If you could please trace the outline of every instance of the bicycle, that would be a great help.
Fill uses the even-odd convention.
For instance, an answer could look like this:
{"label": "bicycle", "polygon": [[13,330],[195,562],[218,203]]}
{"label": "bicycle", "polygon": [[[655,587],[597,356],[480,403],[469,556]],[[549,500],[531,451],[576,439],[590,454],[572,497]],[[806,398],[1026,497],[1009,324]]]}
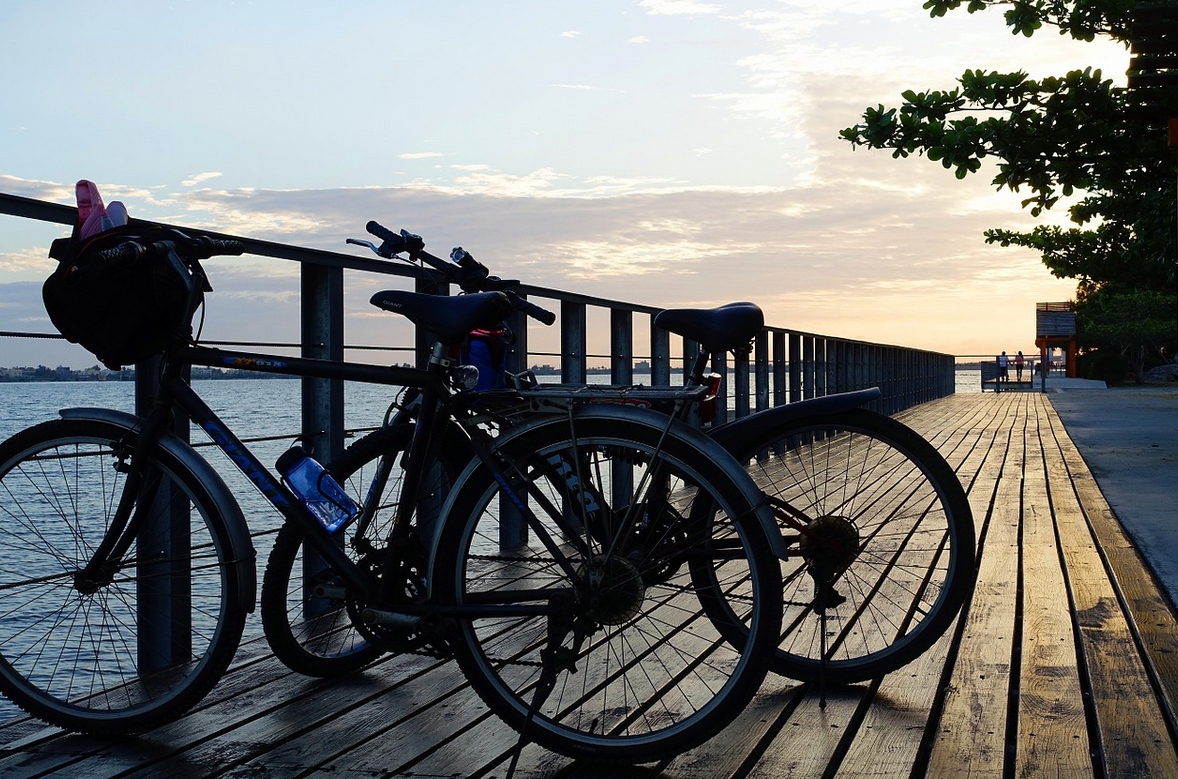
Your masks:
{"label": "bicycle", "polygon": [[[784,619],[771,670],[798,680],[842,684],[875,678],[904,666],[927,650],[948,628],[973,589],[975,543],[972,516],[966,496],[951,468],[931,445],[895,419],[860,408],[880,395],[876,389],[793,402],[708,429],[708,434],[748,468],[773,507],[787,553],[782,558]],[[382,651],[356,630],[336,591],[326,586],[312,596],[316,618],[307,622],[300,617],[307,600],[300,586],[290,584],[301,554],[297,539],[280,532],[266,569],[262,611],[273,650],[290,668],[309,675],[332,676],[350,673],[375,659]],[[368,496],[364,516],[376,514],[396,501],[381,498],[387,485],[397,485],[397,460],[412,435],[413,400],[391,408],[384,427],[355,442],[328,469],[357,496]],[[759,309],[749,303],[704,310],[667,310],[656,316],[655,324],[700,343],[700,353],[686,375],[687,386],[713,392],[720,377],[706,373],[711,355],[745,349],[764,322]],[[418,236],[396,234],[371,221],[367,227],[383,244],[348,239],[390,259],[403,250],[469,291],[502,284],[466,252],[456,248],[450,264],[425,252]],[[482,394],[502,419],[526,417],[535,404],[560,395],[629,392],[630,399],[655,405],[672,400],[675,391],[652,388],[601,390],[538,385],[526,376],[511,377],[513,389]],[[455,439],[435,466],[433,495],[440,497],[471,454]],[[705,612],[731,641],[740,642],[744,633],[734,620],[729,599],[704,598]],[[699,408],[698,401],[663,408],[680,419]]]}
{"label": "bicycle", "polygon": [[[6,497],[0,541],[25,553],[20,566],[0,562],[0,590],[6,593],[0,628],[0,691],[33,715],[68,729],[94,733],[133,733],[181,716],[211,689],[228,667],[255,599],[255,555],[238,502],[207,462],[165,428],[175,412],[195,422],[284,516],[283,532],[294,533],[326,563],[357,627],[381,649],[453,654],[489,707],[525,736],[567,756],[636,763],[676,754],[719,732],[748,701],[761,683],[780,623],[779,574],[770,552],[782,546],[748,476],[718,445],[670,417],[626,406],[572,403],[491,435],[466,408],[478,395],[461,390],[470,373],[447,358],[447,346],[508,314],[512,301],[499,291],[445,300],[409,292],[390,293],[389,304],[439,337],[425,370],[210,349],[192,339],[190,324],[206,281],[199,259],[241,248],[171,232],[156,240],[125,241],[96,255],[94,267],[163,261],[192,275],[184,328],[161,354],[155,405],[145,418],[103,409],[71,409],[0,444],[0,494]],[[417,432],[407,444],[398,515],[354,557],[249,450],[199,397],[182,374],[187,365],[230,366],[267,372],[398,385],[420,392]],[[425,466],[435,459],[440,429],[461,433],[474,456],[450,486],[441,523],[429,546],[414,523]],[[734,643],[698,612],[697,600],[735,596],[742,637]]]}

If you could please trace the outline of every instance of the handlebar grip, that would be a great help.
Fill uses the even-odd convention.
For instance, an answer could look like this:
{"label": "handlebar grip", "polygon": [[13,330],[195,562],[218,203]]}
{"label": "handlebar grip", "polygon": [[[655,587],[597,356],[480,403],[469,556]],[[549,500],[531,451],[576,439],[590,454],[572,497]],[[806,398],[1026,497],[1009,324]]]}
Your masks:
{"label": "handlebar grip", "polygon": [[399,235],[384,227],[374,220],[367,222],[366,228],[367,232],[387,242],[397,242],[402,240]]}
{"label": "handlebar grip", "polygon": [[241,255],[245,250],[244,244],[240,241],[235,240],[215,239],[206,237],[203,240],[208,251],[208,256],[219,255]]}
{"label": "handlebar grip", "polygon": [[506,293],[514,308],[544,324],[550,326],[556,321],[556,314],[521,297],[517,294],[507,289]]}
{"label": "handlebar grip", "polygon": [[149,246],[137,242],[129,241],[112,248],[98,252],[96,256],[99,262],[105,264],[128,264],[136,261],[150,252]]}

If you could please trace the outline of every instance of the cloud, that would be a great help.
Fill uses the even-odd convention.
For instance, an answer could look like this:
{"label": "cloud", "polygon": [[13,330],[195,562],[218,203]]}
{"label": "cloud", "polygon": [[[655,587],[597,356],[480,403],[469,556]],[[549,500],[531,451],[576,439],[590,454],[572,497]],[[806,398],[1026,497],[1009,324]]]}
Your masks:
{"label": "cloud", "polygon": [[718,14],[721,10],[719,5],[698,2],[694,0],[642,0],[638,5],[646,10],[649,15],[707,15]]}
{"label": "cloud", "polygon": [[578,31],[574,30],[568,30],[560,33],[560,37],[570,38],[574,38],[579,36],[582,34]]}
{"label": "cloud", "polygon": [[181,184],[186,187],[190,187],[195,186],[213,178],[219,177],[223,174],[219,172],[202,172],[182,181]]}
{"label": "cloud", "polygon": [[75,204],[75,185],[58,182],[43,181],[26,179],[6,174],[0,174],[0,191],[11,194],[59,203]]}
{"label": "cloud", "polygon": [[53,271],[57,266],[57,260],[48,258],[48,247],[35,247],[15,252],[0,252],[0,275],[23,275],[29,273],[44,277]]}
{"label": "cloud", "polygon": [[432,158],[446,156],[442,153],[438,152],[415,152],[413,153],[403,153],[398,155],[399,159],[411,160]]}
{"label": "cloud", "polygon": [[582,84],[553,84],[552,87],[563,89],[590,91],[610,92],[619,93],[624,92],[618,89]]}
{"label": "cloud", "polygon": [[639,35],[628,39],[624,42],[634,44],[644,44],[649,42],[651,40],[645,35]]}

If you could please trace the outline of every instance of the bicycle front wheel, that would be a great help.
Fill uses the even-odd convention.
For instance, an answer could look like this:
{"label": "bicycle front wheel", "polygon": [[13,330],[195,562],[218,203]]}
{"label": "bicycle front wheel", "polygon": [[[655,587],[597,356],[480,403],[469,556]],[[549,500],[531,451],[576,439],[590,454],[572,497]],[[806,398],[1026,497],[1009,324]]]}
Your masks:
{"label": "bicycle front wheel", "polygon": [[148,473],[163,476],[143,531],[126,556],[104,571],[99,583],[79,583],[75,578],[102,542],[122,493],[135,440],[133,432],[116,424],[86,420],[55,420],[27,429],[0,445],[0,547],[6,551],[0,558],[0,692],[37,718],[71,730],[107,734],[144,730],[175,719],[200,700],[224,673],[240,640],[246,615],[234,584],[230,538],[221,514],[198,476],[162,448],[151,456]]}
{"label": "bicycle front wheel", "polygon": [[[494,712],[538,744],[573,757],[637,763],[676,754],[702,743],[732,721],[757,690],[776,639],[780,615],[778,565],[770,555],[751,483],[733,460],[711,441],[679,427],[665,438],[666,417],[582,408],[574,417],[508,434],[496,447],[505,472],[497,476],[485,465],[471,465],[456,486],[433,567],[433,583],[440,602],[460,608],[458,657],[469,679]],[[723,594],[743,632],[739,645],[731,644],[700,610],[700,598]],[[710,593],[701,593],[690,572],[696,566],[708,568]]]}
{"label": "bicycle front wheel", "polygon": [[[784,611],[781,636],[771,667],[780,674],[803,680],[848,683],[874,678],[907,664],[928,649],[947,629],[972,590],[975,571],[975,535],[969,503],[954,472],[934,448],[913,431],[889,417],[861,409],[804,419],[776,429],[762,427],[732,450],[764,492],[776,502],[781,532],[790,540],[790,558],[782,563]],[[721,627],[732,626],[731,612],[722,602],[705,602]]]}

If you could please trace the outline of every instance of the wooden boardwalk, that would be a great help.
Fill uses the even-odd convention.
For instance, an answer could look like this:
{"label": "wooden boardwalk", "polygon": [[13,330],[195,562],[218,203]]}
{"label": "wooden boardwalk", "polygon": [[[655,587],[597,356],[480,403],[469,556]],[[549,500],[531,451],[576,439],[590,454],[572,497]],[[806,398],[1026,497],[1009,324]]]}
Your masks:
{"label": "wooden boardwalk", "polygon": [[[1044,394],[1014,392],[950,397],[907,412],[900,417],[931,440],[956,469],[969,494],[979,539],[979,580],[972,602],[943,640],[913,664],[870,684],[829,690],[824,710],[813,687],[773,677],[733,726],[709,743],[664,764],[623,770],[576,764],[531,745],[524,750],[517,777],[931,777],[1178,777],[1174,714],[1178,695],[1178,621],[1111,512]],[[114,740],[75,736],[23,718],[0,727],[0,778],[24,777],[340,777],[503,777],[515,737],[473,694],[454,665],[416,656],[383,662],[352,679],[331,683],[293,676],[269,655],[262,638],[242,646],[230,672],[201,706],[183,719],[139,737]]]}

